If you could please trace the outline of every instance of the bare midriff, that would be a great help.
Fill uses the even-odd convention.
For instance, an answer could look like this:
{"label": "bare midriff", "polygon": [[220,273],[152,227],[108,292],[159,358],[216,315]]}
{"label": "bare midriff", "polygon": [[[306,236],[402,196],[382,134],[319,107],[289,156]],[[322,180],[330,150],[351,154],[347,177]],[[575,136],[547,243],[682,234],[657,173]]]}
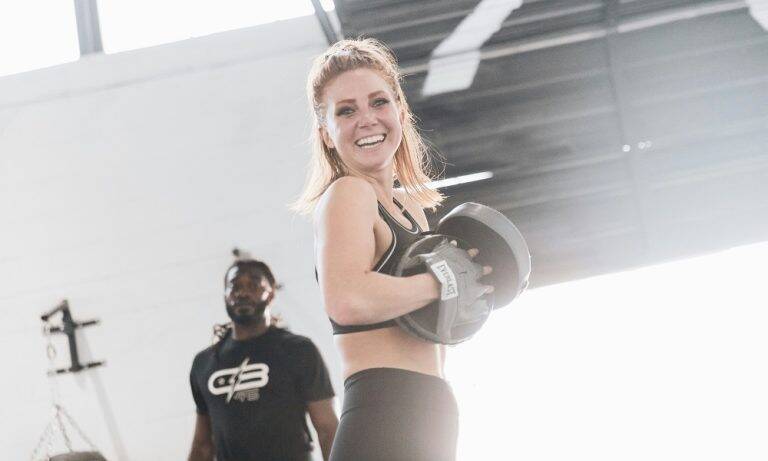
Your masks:
{"label": "bare midriff", "polygon": [[442,363],[439,345],[415,338],[396,326],[392,327],[333,336],[342,358],[344,379],[355,373],[366,369],[377,368],[398,368],[435,376],[443,378]]}
{"label": "bare midriff", "polygon": [[[442,360],[440,346],[434,343],[425,341],[412,336],[396,326],[372,330],[335,335],[334,339],[342,359],[344,379],[362,370],[374,368],[398,368],[435,376],[443,378]],[[392,241],[392,234],[387,224],[379,217],[374,228],[374,235],[376,243],[376,250],[371,266],[374,266],[374,261],[379,261]],[[398,212],[390,209],[390,214],[405,226],[410,227],[410,222]]]}

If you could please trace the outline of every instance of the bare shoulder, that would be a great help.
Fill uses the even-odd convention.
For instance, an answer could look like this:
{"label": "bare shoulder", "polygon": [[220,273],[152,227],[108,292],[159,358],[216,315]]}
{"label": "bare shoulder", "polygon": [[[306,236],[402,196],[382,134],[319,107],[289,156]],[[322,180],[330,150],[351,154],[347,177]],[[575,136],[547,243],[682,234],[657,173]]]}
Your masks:
{"label": "bare shoulder", "polygon": [[375,192],[372,185],[364,179],[352,176],[344,176],[334,181],[328,188],[324,194],[324,196],[348,195],[355,196],[362,195],[367,196],[367,198],[375,197]]}
{"label": "bare shoulder", "polygon": [[395,191],[395,196],[406,209],[413,217],[424,231],[429,231],[429,225],[424,210],[419,203],[406,194],[404,190],[400,189]]}
{"label": "bare shoulder", "polygon": [[376,195],[372,185],[363,179],[351,176],[346,176],[336,180],[326,189],[319,201],[315,211],[315,221],[322,219],[330,214],[335,214],[341,212],[376,212]]}

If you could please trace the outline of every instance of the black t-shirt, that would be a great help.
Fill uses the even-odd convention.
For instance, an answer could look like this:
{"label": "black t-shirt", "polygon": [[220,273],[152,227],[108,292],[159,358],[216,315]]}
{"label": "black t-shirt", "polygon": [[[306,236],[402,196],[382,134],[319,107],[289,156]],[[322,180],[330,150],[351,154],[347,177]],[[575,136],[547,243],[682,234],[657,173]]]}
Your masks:
{"label": "black t-shirt", "polygon": [[282,461],[307,460],[311,445],[306,426],[307,402],[332,398],[334,394],[327,370],[319,352],[310,339],[272,326],[263,334],[250,340],[238,341],[228,336],[220,342],[198,353],[194,360],[190,374],[190,382],[198,413],[209,415],[218,461],[278,460]]}

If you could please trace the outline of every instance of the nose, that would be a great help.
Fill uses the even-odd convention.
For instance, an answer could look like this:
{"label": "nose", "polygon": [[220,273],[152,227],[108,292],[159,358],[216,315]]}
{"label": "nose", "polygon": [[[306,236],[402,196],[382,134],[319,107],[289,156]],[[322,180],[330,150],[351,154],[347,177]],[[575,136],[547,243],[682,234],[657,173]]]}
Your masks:
{"label": "nose", "polygon": [[377,124],[376,116],[373,110],[369,109],[364,109],[360,111],[359,126],[364,127],[371,126]]}
{"label": "nose", "polygon": [[249,293],[240,291],[242,292],[237,292],[233,293],[232,298],[235,302],[244,302],[250,301],[252,297]]}

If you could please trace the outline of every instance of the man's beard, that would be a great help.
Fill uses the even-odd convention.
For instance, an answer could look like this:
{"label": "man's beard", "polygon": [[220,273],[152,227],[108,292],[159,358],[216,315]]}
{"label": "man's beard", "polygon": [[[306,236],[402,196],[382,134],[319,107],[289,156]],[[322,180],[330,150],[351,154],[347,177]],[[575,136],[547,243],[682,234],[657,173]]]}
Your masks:
{"label": "man's beard", "polygon": [[257,324],[263,317],[267,304],[266,302],[263,302],[255,304],[250,302],[237,302],[233,304],[227,304],[226,308],[229,318],[235,323],[242,326],[251,326]]}

